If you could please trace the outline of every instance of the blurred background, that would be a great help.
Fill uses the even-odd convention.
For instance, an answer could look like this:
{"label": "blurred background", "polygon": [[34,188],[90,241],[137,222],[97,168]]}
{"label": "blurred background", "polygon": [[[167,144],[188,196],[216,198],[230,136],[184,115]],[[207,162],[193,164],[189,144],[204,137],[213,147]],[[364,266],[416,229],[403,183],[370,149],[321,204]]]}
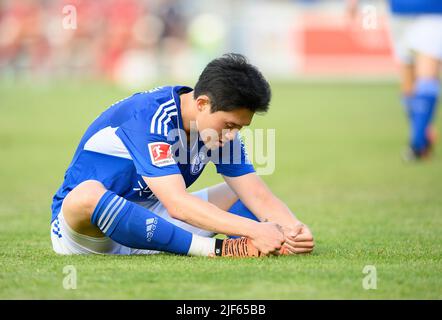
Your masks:
{"label": "blurred background", "polygon": [[228,0],[224,1],[174,0],[104,0],[100,1],[80,0],[3,0],[0,6],[0,77],[10,79],[37,79],[84,78],[105,79],[129,88],[143,87],[160,78],[178,81],[193,79],[211,59],[226,52],[238,52],[244,54],[270,78],[289,79],[295,77],[318,76],[384,77],[394,74],[395,68],[392,59],[384,1],[360,1],[374,10],[371,24],[364,23],[362,14],[355,18],[350,18],[345,9],[346,1],[340,0],[266,0],[250,1]]}

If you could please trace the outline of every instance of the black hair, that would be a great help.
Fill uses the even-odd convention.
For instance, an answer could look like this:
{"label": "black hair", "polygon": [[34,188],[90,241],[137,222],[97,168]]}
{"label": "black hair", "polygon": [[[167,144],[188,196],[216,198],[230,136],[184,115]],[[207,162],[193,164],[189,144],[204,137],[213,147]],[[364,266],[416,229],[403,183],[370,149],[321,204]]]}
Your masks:
{"label": "black hair", "polygon": [[233,53],[229,53],[211,61],[205,68],[201,74],[194,88],[194,99],[201,95],[207,95],[211,103],[211,112],[222,111],[230,111],[241,108],[246,108],[255,113],[262,113],[267,112],[271,97],[271,90],[269,84],[258,69],[249,63],[246,57],[240,54]]}

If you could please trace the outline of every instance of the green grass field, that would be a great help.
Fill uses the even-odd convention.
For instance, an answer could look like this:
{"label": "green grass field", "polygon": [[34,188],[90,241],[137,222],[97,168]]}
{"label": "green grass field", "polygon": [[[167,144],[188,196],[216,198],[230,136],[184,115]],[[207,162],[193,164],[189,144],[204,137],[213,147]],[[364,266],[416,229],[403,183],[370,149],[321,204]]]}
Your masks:
{"label": "green grass field", "polygon": [[[268,115],[256,117],[253,128],[276,128],[276,169],[273,175],[263,177],[273,190],[313,231],[316,241],[315,251],[312,255],[239,260],[184,257],[165,254],[153,256],[58,256],[52,252],[49,227],[51,197],[62,181],[64,172],[86,127],[106,106],[130,94],[111,85],[92,83],[16,85],[0,83],[0,299],[331,299],[442,299],[442,157],[438,153],[430,162],[404,165],[399,155],[406,142],[406,121],[398,101],[397,85],[389,82],[325,83],[294,82],[290,83],[273,83],[273,101]],[[375,265],[377,273],[377,290],[365,290],[362,285],[365,265]],[[63,267],[73,264],[77,271],[77,290],[63,289]],[[192,190],[221,181],[210,165]]]}

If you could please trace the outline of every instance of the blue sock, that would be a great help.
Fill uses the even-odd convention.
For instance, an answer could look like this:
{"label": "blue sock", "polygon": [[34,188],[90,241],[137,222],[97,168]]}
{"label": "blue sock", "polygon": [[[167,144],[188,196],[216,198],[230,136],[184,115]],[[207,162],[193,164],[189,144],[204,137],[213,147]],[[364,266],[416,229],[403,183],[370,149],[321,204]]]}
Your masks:
{"label": "blue sock", "polygon": [[103,233],[118,243],[132,248],[165,251],[178,254],[188,254],[192,239],[192,233],[174,225],[143,207],[134,203],[130,202],[108,190],[101,198],[95,209],[91,218],[92,224],[98,226]]}
{"label": "blue sock", "polygon": [[439,81],[436,79],[426,79],[422,78],[417,80],[415,87],[414,94],[411,103],[410,113],[411,119],[411,139],[410,144],[413,150],[420,152],[426,149],[429,143],[427,136],[427,130],[432,120],[436,107],[440,88],[439,87]]}
{"label": "blue sock", "polygon": [[[240,216],[254,220],[259,222],[259,219],[240,201],[242,200],[237,200],[233,205],[228,211],[229,212],[234,214]],[[229,236],[229,238],[239,238],[236,236]]]}

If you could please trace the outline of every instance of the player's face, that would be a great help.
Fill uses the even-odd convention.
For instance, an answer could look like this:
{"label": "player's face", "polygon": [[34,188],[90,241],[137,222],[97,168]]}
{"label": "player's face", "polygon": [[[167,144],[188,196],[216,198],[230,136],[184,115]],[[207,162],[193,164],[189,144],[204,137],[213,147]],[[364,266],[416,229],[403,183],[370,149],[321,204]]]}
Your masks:
{"label": "player's face", "polygon": [[197,119],[196,117],[198,130],[201,138],[206,146],[210,149],[215,149],[220,147],[229,141],[233,140],[238,132],[243,126],[247,126],[251,123],[254,113],[246,108],[241,108],[226,112],[224,111],[211,112],[210,107],[210,102],[198,109]]}

